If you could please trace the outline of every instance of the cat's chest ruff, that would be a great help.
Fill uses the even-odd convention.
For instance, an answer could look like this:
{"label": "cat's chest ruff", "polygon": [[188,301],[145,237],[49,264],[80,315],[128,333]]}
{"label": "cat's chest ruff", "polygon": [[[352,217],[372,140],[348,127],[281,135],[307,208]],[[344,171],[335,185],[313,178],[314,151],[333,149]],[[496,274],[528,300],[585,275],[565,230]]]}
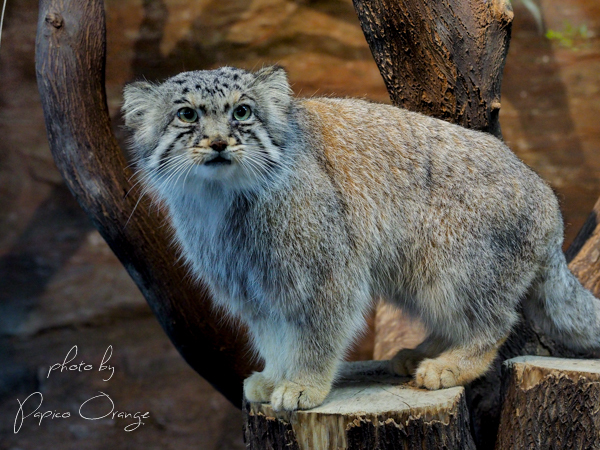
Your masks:
{"label": "cat's chest ruff", "polygon": [[256,247],[264,238],[255,226],[249,226],[248,216],[254,214],[247,203],[225,198],[206,198],[198,197],[189,202],[184,209],[181,204],[172,210],[178,239],[182,246],[187,258],[198,275],[222,291],[236,291],[235,296],[247,297],[249,289],[256,284],[251,278],[260,270],[262,258],[257,258]]}
{"label": "cat's chest ruff", "polygon": [[257,317],[265,315],[269,308],[265,303],[268,298],[278,297],[277,287],[273,283],[274,272],[268,269],[271,267],[269,253],[264,251],[266,236],[255,228],[246,224],[243,215],[230,211],[222,217],[217,218],[213,217],[206,222],[215,228],[204,227],[203,238],[197,240],[199,258],[194,261],[198,263],[198,272],[211,288],[215,301],[221,304],[234,314],[252,315]]}
{"label": "cat's chest ruff", "polygon": [[185,205],[177,205],[173,215],[177,223],[175,228],[181,231],[179,238],[183,241],[184,246],[192,247],[201,254],[197,255],[198,259],[202,259],[203,253],[205,257],[213,253],[223,258],[232,253],[234,245],[239,247],[252,230],[246,228],[243,216],[248,211],[242,211],[234,200],[226,198],[204,196],[199,196],[187,200]]}

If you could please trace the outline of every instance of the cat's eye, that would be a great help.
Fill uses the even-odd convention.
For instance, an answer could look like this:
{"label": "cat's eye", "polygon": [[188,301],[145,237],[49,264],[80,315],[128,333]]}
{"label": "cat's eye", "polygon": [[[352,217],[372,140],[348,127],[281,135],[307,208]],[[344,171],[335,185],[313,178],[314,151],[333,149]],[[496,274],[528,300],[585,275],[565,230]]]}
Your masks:
{"label": "cat's eye", "polygon": [[198,113],[194,109],[187,107],[186,107],[179,109],[177,112],[177,117],[184,122],[191,123],[197,121],[198,117]]}
{"label": "cat's eye", "polygon": [[235,120],[242,121],[247,120],[250,116],[252,112],[251,108],[247,105],[240,105],[236,107],[236,108],[233,112],[233,116]]}

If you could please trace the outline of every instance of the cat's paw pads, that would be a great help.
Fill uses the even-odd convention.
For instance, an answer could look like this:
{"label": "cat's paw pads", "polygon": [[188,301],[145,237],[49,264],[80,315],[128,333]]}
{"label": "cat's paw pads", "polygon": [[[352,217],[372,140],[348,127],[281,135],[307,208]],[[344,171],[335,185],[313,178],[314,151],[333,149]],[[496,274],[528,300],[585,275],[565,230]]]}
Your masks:
{"label": "cat's paw pads", "polygon": [[419,364],[425,357],[423,354],[413,349],[403,349],[398,352],[391,361],[391,366],[394,373],[401,376],[412,376],[415,372]]}
{"label": "cat's paw pads", "polygon": [[417,369],[415,375],[415,381],[417,386],[433,390],[452,387],[459,385],[459,381],[460,369],[455,365],[444,364],[434,359],[424,359]]}
{"label": "cat's paw pads", "polygon": [[244,394],[247,400],[251,402],[268,402],[274,389],[274,385],[273,381],[266,377],[260,372],[254,372],[251,376],[244,380]]}
{"label": "cat's paw pads", "polygon": [[271,404],[274,409],[278,411],[283,410],[311,409],[322,404],[329,391],[329,386],[310,386],[289,381],[284,381],[275,388],[271,397]]}

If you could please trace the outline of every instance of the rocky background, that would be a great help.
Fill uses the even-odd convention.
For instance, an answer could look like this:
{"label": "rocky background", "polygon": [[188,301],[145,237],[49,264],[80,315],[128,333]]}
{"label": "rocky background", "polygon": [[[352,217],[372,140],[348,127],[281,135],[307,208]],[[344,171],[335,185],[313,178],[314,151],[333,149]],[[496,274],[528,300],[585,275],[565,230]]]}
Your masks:
{"label": "rocky background", "polygon": [[[66,190],[50,156],[35,77],[34,56],[37,10],[36,0],[8,0],[0,53],[0,449],[181,449],[242,449],[241,414],[183,362],[158,325],[137,288]],[[227,64],[252,69],[273,62],[287,67],[295,92],[301,96],[324,95],[357,96],[387,103],[387,94],[359,26],[350,0],[106,0],[107,28],[107,95],[116,135],[124,142],[119,113],[123,83],[137,79],[160,80],[183,70],[207,69]],[[536,3],[515,1],[513,36],[503,82],[501,120],[504,137],[513,150],[556,188],[565,214],[567,244],[573,239],[600,193],[600,3],[594,0],[540,0]],[[102,391],[114,401],[114,411],[151,413],[138,429],[128,432],[124,429],[133,419],[84,420],[77,414],[81,405]],[[49,411],[47,418],[26,417],[18,433],[14,433],[21,401],[25,416],[40,403],[39,395],[24,401],[32,392],[42,392],[43,403],[37,413]],[[97,418],[113,408],[105,397],[88,402],[84,413]],[[69,357],[82,371],[47,371],[55,364],[61,363],[76,344]],[[351,358],[370,358],[371,345],[368,334]],[[107,381],[110,371],[98,371],[110,348],[114,375]],[[406,342],[416,338],[409,328]],[[72,417],[57,417],[69,411]]]}

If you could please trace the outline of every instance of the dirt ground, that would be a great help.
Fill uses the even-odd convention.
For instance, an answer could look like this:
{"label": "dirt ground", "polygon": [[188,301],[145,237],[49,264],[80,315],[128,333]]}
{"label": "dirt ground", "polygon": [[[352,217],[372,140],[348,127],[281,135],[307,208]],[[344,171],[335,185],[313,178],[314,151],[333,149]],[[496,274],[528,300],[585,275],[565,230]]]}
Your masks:
{"label": "dirt ground", "polygon": [[[156,322],[140,293],[65,188],[50,156],[35,78],[34,53],[38,6],[36,0],[10,0],[7,5],[0,58],[0,449],[177,449],[181,448],[220,449],[243,448],[240,413],[183,362]],[[267,63],[280,63],[288,69],[295,92],[302,96],[319,95],[356,96],[387,102],[387,94],[356,19],[350,0],[106,0],[108,49],[106,81],[109,107],[118,139],[124,142],[119,111],[123,83],[139,78],[162,79],[183,70],[214,68],[226,64],[252,69]],[[593,0],[538,0],[541,21],[516,0],[513,35],[503,83],[501,121],[504,138],[513,150],[556,188],[566,221],[566,245],[574,238],[600,193],[600,2]],[[148,413],[142,424],[130,432],[134,419],[85,420],[79,416],[80,409],[92,419],[114,407],[114,411]],[[50,411],[45,418],[25,417],[17,434],[20,402],[27,416],[40,402],[40,396],[26,397],[40,391],[44,401],[38,412]],[[56,365],[72,357],[79,370],[60,372]],[[370,344],[367,337],[353,358],[369,358]]]}

